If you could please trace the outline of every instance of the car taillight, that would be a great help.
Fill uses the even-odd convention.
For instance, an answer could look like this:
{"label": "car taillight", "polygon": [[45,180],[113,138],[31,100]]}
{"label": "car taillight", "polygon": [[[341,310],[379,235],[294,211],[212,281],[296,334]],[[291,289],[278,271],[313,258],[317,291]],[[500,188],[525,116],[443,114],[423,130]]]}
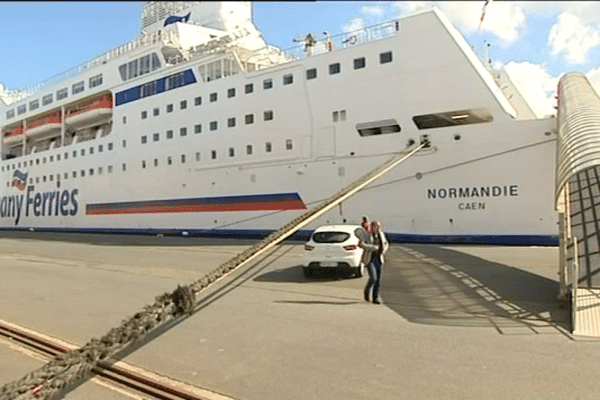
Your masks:
{"label": "car taillight", "polygon": [[346,245],[348,246],[344,246],[343,248],[348,251],[356,250],[358,248],[357,245]]}
{"label": "car taillight", "polygon": [[306,251],[310,251],[314,249],[314,246],[307,245],[306,244],[304,248]]}

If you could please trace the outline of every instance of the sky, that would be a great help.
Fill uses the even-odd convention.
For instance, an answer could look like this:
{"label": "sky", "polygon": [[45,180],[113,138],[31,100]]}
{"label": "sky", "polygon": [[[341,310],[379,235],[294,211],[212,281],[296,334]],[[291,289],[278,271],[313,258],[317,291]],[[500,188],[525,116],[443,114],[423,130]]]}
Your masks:
{"label": "sky", "polygon": [[[253,2],[253,21],[269,44],[285,49],[296,45],[292,39],[304,37],[309,31],[319,37],[324,30],[333,35],[392,20],[417,11],[434,6],[443,12],[463,35],[471,46],[483,56],[488,52],[495,68],[504,67],[539,117],[554,113],[556,89],[558,80],[563,73],[573,71],[585,73],[600,94],[600,3],[592,1],[583,2],[537,1],[531,2],[495,0],[487,3],[483,23],[479,24],[486,1],[454,1],[338,2],[334,1],[300,2]],[[0,2],[0,84],[9,90],[24,89],[29,85],[42,81],[85,62],[138,36],[140,29],[139,13],[143,3],[130,1],[78,2],[55,1],[51,2]]]}

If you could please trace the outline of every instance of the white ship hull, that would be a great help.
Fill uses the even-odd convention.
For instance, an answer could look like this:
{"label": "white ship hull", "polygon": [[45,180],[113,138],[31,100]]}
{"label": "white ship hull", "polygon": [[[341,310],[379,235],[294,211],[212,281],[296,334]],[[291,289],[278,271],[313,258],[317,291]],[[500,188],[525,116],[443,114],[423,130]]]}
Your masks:
{"label": "white ship hull", "polygon": [[[68,132],[61,132],[62,147],[48,146],[48,150],[2,161],[2,176],[6,183],[0,197],[0,222],[2,229],[18,229],[206,235],[260,235],[277,228],[409,146],[426,138],[431,144],[381,179],[314,223],[309,230],[323,223],[357,223],[364,214],[382,221],[386,233],[392,241],[418,241],[552,245],[557,243],[557,217],[553,207],[556,120],[513,118],[518,105],[509,103],[484,67],[444,18],[434,11],[401,20],[396,32],[381,40],[351,45],[256,71],[241,72],[215,80],[202,79],[203,66],[215,58],[193,58],[125,82],[117,74],[118,61],[100,68],[104,75],[103,91],[110,90],[114,97],[110,133],[67,144]],[[491,121],[426,129],[419,128],[413,117],[455,111],[485,109],[493,117]],[[184,71],[185,84],[146,96],[132,96],[135,87],[152,82],[167,85],[169,78]],[[393,119],[401,131],[361,136],[359,127]],[[354,69],[354,59],[365,57],[366,67]],[[391,52],[392,62],[381,63],[381,54]],[[307,80],[307,70],[317,68],[317,78]],[[341,72],[329,74],[331,64],[340,63]],[[272,79],[272,89],[262,89],[265,79]],[[253,84],[253,93],[244,93],[247,84]],[[211,102],[211,93],[217,93],[217,101]]]}

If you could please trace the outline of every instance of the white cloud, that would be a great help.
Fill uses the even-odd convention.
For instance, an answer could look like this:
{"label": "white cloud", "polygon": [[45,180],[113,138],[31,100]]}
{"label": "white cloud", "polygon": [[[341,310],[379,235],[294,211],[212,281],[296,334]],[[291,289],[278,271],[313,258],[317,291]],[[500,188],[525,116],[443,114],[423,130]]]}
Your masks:
{"label": "white cloud", "polygon": [[548,37],[548,41],[551,48],[551,54],[555,55],[565,53],[568,63],[585,63],[587,54],[590,50],[600,44],[600,30],[591,25],[587,25],[577,16],[569,12],[564,12],[558,16],[558,20],[552,27]]}
{"label": "white cloud", "polygon": [[380,17],[384,15],[385,11],[385,9],[380,5],[373,5],[369,6],[363,6],[361,10],[361,13],[368,15],[370,15],[376,17]]}
{"label": "white cloud", "polygon": [[343,32],[350,32],[358,30],[365,28],[365,23],[363,18],[356,18],[354,19],[353,19],[349,22],[343,25],[342,28]]}
{"label": "white cloud", "polygon": [[558,77],[551,76],[542,65],[525,62],[514,62],[512,61],[505,65],[505,69],[513,82],[536,114],[540,117],[556,113],[554,107],[557,104],[555,98],[558,81]]}

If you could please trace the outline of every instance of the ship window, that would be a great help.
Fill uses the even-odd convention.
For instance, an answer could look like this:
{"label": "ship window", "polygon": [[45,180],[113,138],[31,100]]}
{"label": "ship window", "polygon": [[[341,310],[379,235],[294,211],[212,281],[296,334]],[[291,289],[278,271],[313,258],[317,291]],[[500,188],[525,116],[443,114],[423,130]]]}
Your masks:
{"label": "ship window", "polygon": [[98,167],[98,173],[100,176],[103,172],[103,167]]}
{"label": "ship window", "polygon": [[253,93],[254,89],[253,84],[246,84],[245,87],[245,94]]}
{"label": "ship window", "polygon": [[98,152],[103,152],[103,145],[99,145],[98,148]]}
{"label": "ship window", "polygon": [[147,111],[142,111],[141,113],[141,117],[142,119],[146,119],[147,117]]}
{"label": "ship window", "polygon": [[216,92],[214,92],[210,94],[210,99],[209,97],[210,102],[215,102],[217,101],[217,97],[218,97]]}
{"label": "ship window", "polygon": [[61,160],[61,154],[57,154],[56,156],[56,160],[59,161]]}
{"label": "ship window", "polygon": [[329,74],[331,75],[340,73],[341,69],[340,63],[329,64]]}
{"label": "ship window", "polygon": [[29,107],[30,111],[31,111],[35,110],[39,108],[39,99],[35,99],[37,100],[34,100],[29,103]]}
{"label": "ship window", "polygon": [[292,150],[293,148],[293,143],[291,139],[287,139],[286,142],[286,150]]}
{"label": "ship window", "polygon": [[27,106],[25,105],[21,105],[17,107],[17,114],[19,115],[24,114],[27,110]]}
{"label": "ship window", "polygon": [[230,98],[235,97],[236,93],[236,89],[234,88],[229,88],[227,92],[227,97]]}
{"label": "ship window", "polygon": [[85,149],[81,149],[81,156],[85,156]]}
{"label": "ship window", "polygon": [[113,167],[114,166],[111,165],[107,166],[107,171],[108,173],[112,173],[113,171]]}
{"label": "ship window", "polygon": [[109,151],[113,150],[113,143],[111,142],[112,143],[108,143],[108,149]]}
{"label": "ship window", "polygon": [[144,160],[142,160],[142,168],[145,169],[146,167],[146,161]]}
{"label": "ship window", "polygon": [[98,86],[102,84],[103,82],[103,75],[101,74],[94,76],[89,79],[89,87],[90,89]]}
{"label": "ship window", "polygon": [[94,153],[94,147],[90,147],[89,149],[89,153],[90,155]]}
{"label": "ship window", "polygon": [[200,152],[196,152],[195,154],[195,158],[197,162],[199,162],[201,158],[200,156],[201,156]]}
{"label": "ship window", "polygon": [[390,119],[386,120],[382,120],[364,123],[360,123],[355,126],[360,136],[370,136],[400,132],[401,128],[400,127],[395,119]]}
{"label": "ship window", "polygon": [[273,87],[273,83],[272,79],[265,79],[263,82],[263,88],[264,90],[271,89]]}
{"label": "ship window", "polygon": [[283,83],[284,85],[288,85],[293,83],[293,75],[291,74],[287,74],[283,76]]}
{"label": "ship window", "polygon": [[49,181],[53,181],[54,175],[49,175],[48,177]]}
{"label": "ship window", "polygon": [[168,104],[166,108],[167,113],[171,113],[173,110],[173,104]]}
{"label": "ship window", "polygon": [[156,157],[154,160],[154,166],[157,167],[158,167],[158,160]]}
{"label": "ship window", "polygon": [[43,176],[42,179],[43,182],[46,182],[47,178],[46,176]]}
{"label": "ship window", "polygon": [[125,148],[126,148],[126,140],[123,140],[122,143],[122,147]]}
{"label": "ship window", "polygon": [[271,152],[272,150],[272,143],[270,142],[266,142],[265,145],[265,151],[267,152]]}
{"label": "ship window", "polygon": [[194,127],[195,133],[197,134],[202,132],[202,125],[200,124],[196,124]]}
{"label": "ship window", "polygon": [[85,177],[85,170],[82,169],[80,172],[81,177]]}
{"label": "ship window", "polygon": [[306,79],[308,80],[317,78],[317,69],[315,68],[311,68],[306,71]]}
{"label": "ship window", "polygon": [[67,88],[64,88],[57,91],[57,100],[61,100],[67,98],[68,96],[68,92]]}
{"label": "ship window", "polygon": [[126,171],[126,163],[123,163],[122,166],[122,171]]}
{"label": "ship window", "polygon": [[77,94],[83,91],[84,91],[84,82],[82,81],[72,85],[72,94]]}
{"label": "ship window", "polygon": [[273,120],[273,111],[271,110],[269,110],[264,112],[264,120],[267,121]]}
{"label": "ship window", "polygon": [[200,96],[196,97],[195,96],[194,102],[195,100],[195,106],[200,106],[202,103],[202,97]]}
{"label": "ship window", "polygon": [[[49,162],[53,162],[54,158],[55,157],[51,156],[49,158]],[[20,167],[20,162],[19,164],[19,169]]]}
{"label": "ship window", "polygon": [[181,163],[185,163],[186,162],[186,158],[185,154],[181,154]]}
{"label": "ship window", "polygon": [[366,64],[366,60],[365,57],[362,57],[354,59],[354,69],[358,69],[365,68]]}
{"label": "ship window", "polygon": [[230,118],[229,117],[227,123],[228,127],[235,127],[236,125],[236,118],[234,117]]}
{"label": "ship window", "polygon": [[68,154],[66,151],[64,154],[64,158],[65,160],[68,159]]}
{"label": "ship window", "polygon": [[138,60],[136,59],[134,60],[129,62],[128,65],[128,79],[131,79],[138,76]]}
{"label": "ship window", "polygon": [[466,125],[471,124],[493,122],[493,117],[487,109],[479,108],[481,109],[473,109],[461,110],[416,116],[412,118],[418,129],[426,129],[437,128],[460,125]]}
{"label": "ship window", "polygon": [[14,118],[15,116],[15,111],[13,108],[12,110],[8,110],[6,113],[6,119]]}
{"label": "ship window", "polygon": [[346,119],[346,110],[341,110],[340,113],[340,119],[341,121],[345,121]]}
{"label": "ship window", "polygon": [[168,139],[172,139],[173,137],[173,131],[171,130],[167,130],[166,133],[166,138]]}
{"label": "ship window", "polygon": [[77,156],[77,152],[75,149],[72,153],[73,158],[76,158]]}
{"label": "ship window", "polygon": [[182,127],[181,129],[180,127],[180,136],[187,136],[187,129],[186,127]]}
{"label": "ship window", "polygon": [[334,111],[332,115],[333,122],[338,122],[339,118],[339,111]]}
{"label": "ship window", "polygon": [[184,100],[180,102],[180,109],[182,109],[182,110],[187,108],[187,102],[188,101]]}
{"label": "ship window", "polygon": [[389,63],[392,61],[392,52],[390,51],[384,53],[380,53],[380,64]]}
{"label": "ship window", "polygon": [[[46,162],[46,157],[43,157],[42,159],[42,163],[45,164]],[[13,168],[14,170],[14,167]]]}
{"label": "ship window", "polygon": [[246,153],[247,155],[251,155],[253,153],[253,149],[252,145],[247,145],[246,148]]}
{"label": "ship window", "polygon": [[167,83],[166,90],[171,90],[185,85],[185,73],[183,72],[179,72],[181,73],[174,74],[167,77]]}
{"label": "ship window", "polygon": [[44,106],[52,103],[53,101],[53,94],[49,94],[47,95],[42,97],[42,105],[44,105]]}
{"label": "ship window", "polygon": [[74,179],[75,178],[77,177],[77,171],[72,171],[72,175]]}
{"label": "ship window", "polygon": [[245,115],[245,123],[248,124],[253,124],[254,120],[254,115],[252,114],[249,114]]}
{"label": "ship window", "polygon": [[154,108],[153,111],[153,116],[158,116],[159,114],[159,108]]}
{"label": "ship window", "polygon": [[68,172],[64,172],[63,176],[65,180],[68,179]]}
{"label": "ship window", "polygon": [[141,142],[142,144],[146,144],[147,142],[147,137],[148,136],[145,135],[141,136]]}
{"label": "ship window", "polygon": [[94,173],[94,170],[95,169],[91,168],[89,170],[89,174],[91,177]]}
{"label": "ship window", "polygon": [[211,153],[211,157],[212,159],[216,159],[217,157],[217,152],[214,150],[212,150]]}
{"label": "ship window", "polygon": [[171,156],[168,156],[167,159],[167,164],[170,165],[172,164],[172,160]]}
{"label": "ship window", "polygon": [[217,121],[211,121],[210,124],[210,130],[213,131],[218,129],[218,125]]}
{"label": "ship window", "polygon": [[230,147],[229,150],[229,157],[234,157],[235,155],[235,149],[232,147]]}
{"label": "ship window", "polygon": [[160,137],[159,133],[154,133],[153,136],[153,141],[155,142],[159,141],[159,135]]}

